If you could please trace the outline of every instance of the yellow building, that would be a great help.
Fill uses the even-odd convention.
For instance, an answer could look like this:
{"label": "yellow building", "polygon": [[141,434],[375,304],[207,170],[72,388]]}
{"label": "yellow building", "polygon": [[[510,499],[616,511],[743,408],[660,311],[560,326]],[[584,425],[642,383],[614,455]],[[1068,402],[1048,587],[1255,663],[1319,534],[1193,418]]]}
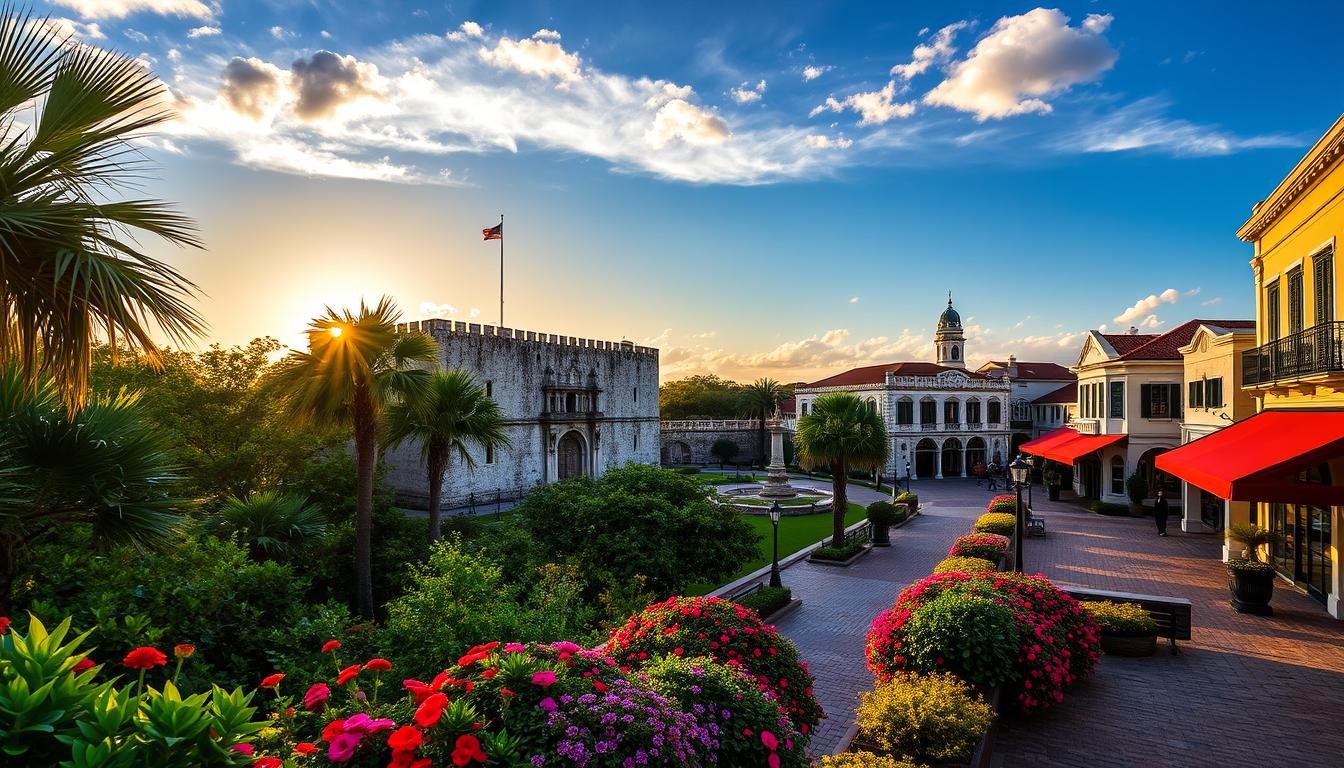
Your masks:
{"label": "yellow building", "polygon": [[[1344,323],[1337,321],[1336,298],[1341,290],[1335,257],[1344,233],[1344,120],[1342,116],[1253,211],[1236,235],[1255,247],[1251,264],[1256,294],[1257,346],[1242,353],[1241,388],[1256,399],[1257,414],[1158,458],[1158,467],[1226,500],[1250,502],[1240,514],[1282,535],[1269,554],[1278,574],[1323,603],[1332,616],[1344,618],[1340,561],[1342,531],[1344,527]],[[1231,522],[1240,522],[1234,509]]]}

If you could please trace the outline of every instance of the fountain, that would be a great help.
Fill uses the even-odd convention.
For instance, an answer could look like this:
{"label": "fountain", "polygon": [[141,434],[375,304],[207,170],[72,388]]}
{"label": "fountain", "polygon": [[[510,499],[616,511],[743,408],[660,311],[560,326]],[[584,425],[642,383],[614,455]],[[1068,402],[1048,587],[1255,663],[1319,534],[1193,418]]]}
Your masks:
{"label": "fountain", "polygon": [[766,514],[773,503],[780,503],[783,515],[809,514],[829,510],[831,506],[831,493],[827,490],[794,486],[790,484],[784,459],[784,428],[778,408],[765,424],[771,435],[771,458],[767,468],[767,478],[763,484],[730,490],[723,494],[729,504],[740,511],[749,514]]}
{"label": "fountain", "polygon": [[760,497],[768,499],[788,499],[798,496],[798,489],[790,486],[784,461],[782,420],[777,406],[773,415],[765,424],[771,435],[771,460],[767,470],[767,479],[759,492]]}

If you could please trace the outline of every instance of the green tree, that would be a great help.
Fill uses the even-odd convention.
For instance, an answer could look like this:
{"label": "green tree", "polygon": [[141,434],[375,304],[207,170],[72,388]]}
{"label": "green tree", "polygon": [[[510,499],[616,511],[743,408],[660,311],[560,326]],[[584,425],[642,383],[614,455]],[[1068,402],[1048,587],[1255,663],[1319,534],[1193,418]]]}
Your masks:
{"label": "green tree", "polygon": [[156,358],[159,337],[182,342],[199,334],[205,325],[190,302],[196,287],[171,266],[146,254],[137,238],[148,234],[180,246],[201,247],[192,222],[163,202],[150,199],[114,200],[147,175],[142,149],[130,143],[145,131],[170,119],[166,85],[137,60],[87,45],[70,45],[57,28],[7,5],[0,12],[0,124],[5,126],[0,158],[0,361],[15,361],[29,389],[44,387],[49,378],[68,411],[78,411],[87,397],[89,369],[99,336]]}
{"label": "green tree", "polygon": [[780,383],[770,378],[759,378],[742,389],[742,407],[746,417],[759,419],[758,432],[761,462],[768,463],[770,450],[766,442],[766,430],[765,423],[774,413],[780,404],[786,397],[786,391]]}
{"label": "green tree", "polygon": [[385,443],[391,448],[409,439],[419,442],[427,474],[429,515],[429,538],[433,542],[441,537],[441,494],[445,476],[454,455],[471,470],[476,466],[469,449],[475,445],[490,452],[511,445],[504,431],[503,418],[497,403],[465,370],[451,370],[434,375],[425,391],[413,398],[402,399],[388,407]]}
{"label": "green tree", "polygon": [[724,379],[712,374],[702,374],[664,383],[659,390],[659,406],[661,419],[729,419],[738,417],[741,409],[742,386],[736,382]]}
{"label": "green tree", "polygon": [[140,419],[135,394],[93,397],[73,414],[65,408],[57,383],[42,379],[34,390],[16,364],[0,365],[0,474],[0,616],[8,611],[17,574],[33,543],[82,522],[92,526],[97,544],[130,544],[142,549],[166,544],[176,532],[184,502],[167,492],[174,478],[170,457],[161,435]]}
{"label": "green tree", "polygon": [[718,458],[721,467],[726,463],[732,460],[739,452],[739,448],[737,444],[731,440],[726,438],[720,438],[713,443],[711,447],[711,454]]}
{"label": "green tree", "polygon": [[215,531],[227,537],[236,537],[247,547],[254,561],[287,558],[314,541],[325,532],[326,523],[321,511],[301,497],[268,491],[253,493],[245,498],[232,498],[225,501],[220,510],[212,515],[210,522]]}
{"label": "green tree", "polygon": [[832,546],[842,546],[844,542],[845,514],[847,510],[847,475],[850,470],[872,471],[886,464],[891,446],[882,417],[859,398],[849,393],[832,393],[817,398],[810,414],[799,418],[794,443],[800,462],[810,469],[827,469],[831,473],[833,490],[833,515]]}
{"label": "green tree", "polygon": [[302,423],[347,424],[352,428],[357,472],[356,507],[355,586],[356,608],[361,617],[372,618],[374,612],[371,565],[373,495],[382,422],[386,406],[399,400],[414,400],[424,395],[432,379],[428,367],[438,360],[437,344],[426,333],[399,333],[395,327],[400,314],[391,299],[384,296],[372,309],[361,302],[358,312],[328,310],[325,315],[314,319],[308,328],[309,351],[292,351],[275,373],[275,383],[286,393],[295,418]]}

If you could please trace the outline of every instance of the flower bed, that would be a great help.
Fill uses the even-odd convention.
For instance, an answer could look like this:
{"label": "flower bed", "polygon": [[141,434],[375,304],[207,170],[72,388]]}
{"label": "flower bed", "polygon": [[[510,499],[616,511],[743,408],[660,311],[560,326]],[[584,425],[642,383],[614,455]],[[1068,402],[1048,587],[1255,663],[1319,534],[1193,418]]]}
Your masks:
{"label": "flower bed", "polygon": [[888,754],[917,763],[966,763],[993,720],[994,714],[990,705],[974,696],[969,686],[954,676],[943,674],[926,675],[902,674],[878,685],[874,691],[861,694],[857,715],[858,739]]}
{"label": "flower bed", "polygon": [[986,572],[996,570],[994,563],[980,557],[964,556],[951,556],[939,562],[933,569],[933,573],[960,572],[971,573]]}
{"label": "flower bed", "polygon": [[885,755],[879,755],[864,751],[857,751],[831,755],[822,756],[816,764],[817,768],[921,768],[913,763]]}
{"label": "flower bed", "polygon": [[1008,551],[1011,541],[1006,536],[990,533],[975,533],[963,536],[955,540],[948,553],[948,557],[973,557],[982,559],[996,565],[1007,556]]}
{"label": "flower bed", "polygon": [[1109,601],[1081,602],[1082,607],[1096,620],[1103,634],[1126,637],[1155,636],[1158,630],[1157,624],[1142,606],[1134,603],[1118,603]]}
{"label": "flower bed", "polygon": [[823,546],[816,549],[810,554],[810,559],[841,563],[850,560],[865,551],[866,545],[860,542],[852,542],[839,547],[831,546]]}
{"label": "flower bed", "polygon": [[974,532],[979,533],[990,533],[1005,536],[1011,536],[1015,534],[1017,520],[1015,513],[999,512],[986,512],[979,517],[974,525]]}
{"label": "flower bed", "polygon": [[792,594],[790,589],[786,587],[771,587],[767,586],[734,601],[739,604],[755,611],[763,620],[792,602]]}
{"label": "flower bed", "polygon": [[986,507],[986,511],[990,513],[1003,513],[1015,515],[1017,510],[1017,500],[1016,496],[1009,494],[1001,494],[991,498]]}

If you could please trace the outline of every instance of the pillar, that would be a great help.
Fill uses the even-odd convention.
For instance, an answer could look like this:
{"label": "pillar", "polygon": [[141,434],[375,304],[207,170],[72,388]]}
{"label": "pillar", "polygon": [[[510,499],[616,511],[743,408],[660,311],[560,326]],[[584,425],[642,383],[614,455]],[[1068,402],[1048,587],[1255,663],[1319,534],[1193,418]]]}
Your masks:
{"label": "pillar", "polygon": [[941,461],[941,452],[942,454],[941,446],[936,446],[934,451],[935,467],[935,479],[943,479]]}
{"label": "pillar", "polygon": [[[1201,489],[1187,482],[1182,481],[1181,487],[1182,503],[1182,531],[1188,533],[1210,533],[1209,529],[1204,526],[1201,517]],[[1226,501],[1223,506],[1226,508]]]}
{"label": "pillar", "polygon": [[1344,588],[1344,566],[1341,562],[1341,554],[1344,554],[1344,519],[1344,507],[1332,507],[1330,513],[1332,518],[1331,523],[1331,556],[1333,567],[1329,586],[1331,591],[1327,597],[1327,609],[1330,615],[1338,619],[1344,619],[1344,603],[1340,602]]}
{"label": "pillar", "polygon": [[968,457],[969,449],[963,444],[962,453],[962,466],[961,477],[964,478],[968,477]]}

